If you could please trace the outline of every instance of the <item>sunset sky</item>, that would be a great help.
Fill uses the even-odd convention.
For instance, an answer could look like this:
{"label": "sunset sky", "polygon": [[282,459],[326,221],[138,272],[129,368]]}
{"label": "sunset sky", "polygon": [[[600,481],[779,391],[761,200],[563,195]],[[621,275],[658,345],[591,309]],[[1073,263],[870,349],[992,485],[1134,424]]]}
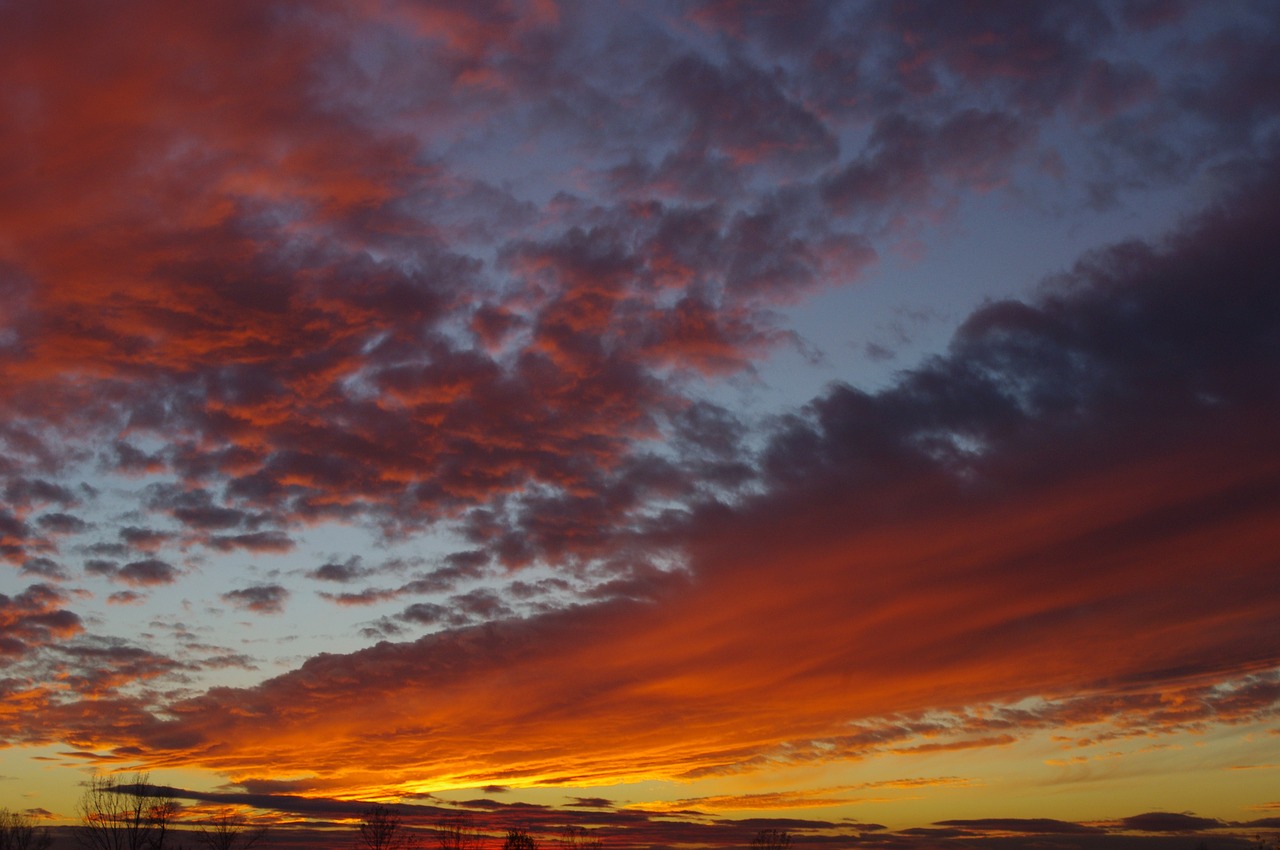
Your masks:
{"label": "sunset sky", "polygon": [[143,771],[176,790],[190,822],[229,807],[285,828],[347,827],[369,800],[391,803],[413,825],[465,810],[483,829],[587,827],[610,847],[743,846],[759,828],[789,829],[798,847],[1228,847],[1280,829],[1280,4],[1272,2],[805,2],[594,0],[0,0],[0,805],[67,825],[91,773]]}

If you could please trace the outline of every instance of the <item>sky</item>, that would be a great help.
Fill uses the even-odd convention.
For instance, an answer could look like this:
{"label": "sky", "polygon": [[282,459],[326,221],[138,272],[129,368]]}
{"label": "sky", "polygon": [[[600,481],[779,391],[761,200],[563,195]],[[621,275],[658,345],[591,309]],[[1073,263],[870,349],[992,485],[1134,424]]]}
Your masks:
{"label": "sky", "polygon": [[229,810],[272,825],[277,846],[341,846],[369,801],[388,803],[413,827],[462,811],[490,835],[520,825],[543,841],[573,825],[613,847],[740,847],[760,829],[786,829],[798,845],[879,848],[1239,846],[1280,826],[1280,6],[1270,2],[844,2],[473,0],[0,1],[0,805],[67,827],[89,776],[146,774],[175,792],[189,824]]}

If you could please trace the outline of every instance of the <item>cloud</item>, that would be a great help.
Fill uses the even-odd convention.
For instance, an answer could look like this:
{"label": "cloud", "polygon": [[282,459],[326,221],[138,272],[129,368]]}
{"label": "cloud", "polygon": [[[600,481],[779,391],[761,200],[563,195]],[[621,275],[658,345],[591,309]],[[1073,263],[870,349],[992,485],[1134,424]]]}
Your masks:
{"label": "cloud", "polygon": [[0,556],[10,561],[21,561],[25,560],[28,548],[40,550],[40,540],[33,534],[29,524],[5,508],[0,508]]}
{"label": "cloud", "polygon": [[787,791],[691,798],[669,801],[632,804],[627,807],[653,811],[663,811],[680,812],[689,810],[718,812],[763,810],[770,811],[811,808],[828,808],[856,802],[857,798],[848,796],[850,792],[872,786],[862,785],[818,789],[807,791]]}
{"label": "cloud", "polygon": [[[343,606],[368,606],[403,597],[448,593],[467,580],[482,578],[490,556],[481,549],[452,553],[444,558],[442,565],[414,573],[411,579],[394,588],[371,587],[342,593],[320,592],[320,597]],[[357,556],[342,564],[328,563],[306,574],[311,578],[344,584],[378,573],[400,573],[411,565],[394,559],[375,567],[362,567]],[[485,618],[511,613],[491,590],[478,588],[465,594],[455,595],[451,601],[453,609],[449,619],[456,624],[468,621],[468,613]],[[399,617],[404,621],[425,623],[444,619],[445,608],[434,603],[413,603],[412,610]],[[429,610],[439,610],[440,616],[428,619]]]}
{"label": "cloud", "polygon": [[257,553],[267,552],[272,553],[288,552],[295,546],[294,541],[286,533],[279,531],[259,531],[237,535],[212,535],[205,542],[207,546],[221,552],[225,552],[240,549]]}
{"label": "cloud", "polygon": [[737,167],[763,160],[784,163],[792,161],[802,165],[829,161],[836,156],[837,142],[829,128],[802,104],[780,89],[775,78],[743,61],[732,61],[723,67],[716,67],[699,56],[687,55],[675,60],[660,73],[659,88],[674,106],[675,120],[690,123],[684,134],[689,149],[678,155],[705,157],[710,150],[722,153]]}
{"label": "cloud", "polygon": [[1195,816],[1184,813],[1151,812],[1124,818],[1118,824],[1124,828],[1144,832],[1162,832],[1191,833],[1225,826],[1220,820]]}
{"label": "cloud", "polygon": [[1067,95],[1080,76],[1091,42],[1109,35],[1110,21],[1098,6],[1048,3],[1029,8],[1015,3],[989,6],[970,16],[954,8],[940,11],[920,3],[895,4],[888,16],[888,24],[900,39],[893,57],[893,72],[905,90],[918,96],[931,94],[943,85],[941,71],[950,71],[966,84],[1005,87],[1022,107],[1029,110],[1044,109]]}
{"label": "cloud", "polygon": [[73,515],[61,512],[44,514],[37,518],[37,524],[48,532],[58,534],[75,534],[88,529],[88,523]]}
{"label": "cloud", "polygon": [[147,552],[156,552],[171,540],[172,535],[167,532],[132,526],[127,526],[120,529],[118,533],[121,540],[130,547]]}
{"label": "cloud", "polygon": [[284,604],[290,595],[287,589],[277,583],[233,590],[223,594],[221,598],[228,603],[243,610],[261,614],[278,614],[282,612]]}
{"label": "cloud", "polygon": [[113,696],[118,689],[129,684],[194,671],[194,666],[117,639],[109,639],[87,636],[77,642],[59,647],[59,654],[64,657],[63,679],[72,690],[85,698],[97,700]]}
{"label": "cloud", "polygon": [[1032,835],[1047,834],[1063,835],[1072,834],[1101,834],[1105,832],[1104,828],[1045,818],[985,818],[983,819],[964,819],[940,821],[937,825],[945,827],[955,827],[978,834],[1003,833],[1028,834]]}
{"label": "cloud", "polygon": [[[347,656],[323,656],[254,688],[208,694],[170,707],[177,720],[138,727],[151,748],[180,729],[185,740],[225,742],[218,755],[199,757],[217,770],[341,772],[346,744],[377,728],[397,728],[402,746],[369,756],[368,768],[394,777],[449,773],[480,784],[608,778],[730,768],[815,737],[835,742],[851,721],[867,721],[867,737],[829,747],[828,754],[871,748],[1006,743],[1023,729],[1097,722],[1157,732],[1209,719],[1258,718],[1274,711],[1277,646],[1266,637],[1278,588],[1268,564],[1276,543],[1269,509],[1278,490],[1271,471],[1277,366],[1270,243],[1255,236],[1274,218],[1273,195],[1261,190],[1209,214],[1160,249],[1127,244],[1095,256],[1032,303],[998,302],[980,309],[961,327],[949,351],[874,396],[838,385],[778,426],[764,454],[766,490],[732,508],[712,501],[687,514],[682,528],[692,571],[655,585],[648,602],[617,599],[482,626],[445,629],[408,643],[381,644]],[[411,608],[413,619],[430,624],[494,611],[495,597],[482,592],[455,599],[456,609]],[[875,717],[961,710],[956,726],[877,727]],[[963,706],[1017,701],[1031,695],[1051,701],[1042,713],[1004,709],[985,719],[964,720]],[[620,747],[603,752],[573,743],[584,722],[607,724]],[[265,586],[226,597],[268,607],[279,605],[283,588]],[[488,730],[487,755],[459,760],[478,728]],[[430,729],[433,755],[424,762],[412,729]],[[1198,698],[1175,706],[1158,695],[1184,689]],[[345,684],[353,666],[362,670],[363,689],[352,694]],[[679,739],[644,719],[667,716]],[[276,718],[270,738],[255,731],[266,716]],[[1236,687],[1206,690],[1201,683],[1234,680]],[[949,732],[954,742],[912,738]],[[384,689],[398,698],[369,702]],[[803,675],[789,661],[806,657]]]}
{"label": "cloud", "polygon": [[414,603],[409,606],[397,617],[401,620],[422,625],[433,625],[443,622],[447,622],[452,616],[451,610],[444,606],[431,603]]}
{"label": "cloud", "polygon": [[[803,4],[783,12],[704,4],[667,21],[632,10],[560,13],[424,10],[416,5],[326,6],[283,28],[268,3],[183,12],[138,0],[124,8],[159,36],[126,50],[111,12],[89,6],[71,29],[46,10],[23,11],[4,45],[16,93],[6,104],[21,129],[6,158],[24,162],[35,150],[66,164],[52,180],[20,183],[25,205],[3,219],[28,249],[11,259],[5,301],[40,313],[40,322],[9,323],[23,358],[4,356],[8,401],[76,445],[100,445],[107,468],[148,479],[171,472],[184,480],[152,491],[147,508],[204,537],[212,551],[285,551],[292,523],[366,522],[396,538],[547,489],[589,494],[695,399],[674,375],[735,376],[795,338],[770,310],[827,286],[859,280],[880,254],[878,230],[934,218],[955,191],[995,190],[1041,154],[1032,118],[1063,107],[1119,116],[1156,97],[1144,66],[1100,59],[1115,31],[1105,11],[1001,6],[974,16],[934,15],[910,4],[845,10]],[[472,175],[484,165],[438,150],[506,151],[504,125],[582,166],[576,193],[490,186]],[[489,555],[512,565],[562,556],[563,541],[517,545],[537,511],[508,511],[509,533],[480,538]],[[16,473],[5,484],[16,495],[80,498],[50,478]],[[28,431],[8,432],[34,464],[71,463]],[[642,510],[643,499],[583,519],[626,525]],[[709,471],[718,487],[741,486],[747,470],[727,464]],[[842,121],[870,127],[870,139],[838,150]],[[719,30],[727,49],[707,52],[686,27]],[[91,70],[72,60],[93,50],[126,59]],[[149,553],[178,538],[133,526]],[[978,86],[997,94],[979,106],[954,93],[952,87]],[[114,124],[87,106],[113,97],[122,120]],[[4,544],[14,557],[40,542],[27,532]],[[616,196],[620,162],[640,176]],[[864,51],[870,31],[888,35],[887,49]],[[79,235],[76,252],[57,250],[71,226]],[[80,375],[74,350],[94,359],[92,374]],[[697,469],[678,484],[689,494],[704,480]],[[37,301],[32,293],[56,286],[61,298]],[[83,274],[95,287],[58,286]],[[55,73],[39,58],[68,56]],[[35,103],[59,120],[35,121]]]}
{"label": "cloud", "polygon": [[307,573],[309,577],[317,580],[344,584],[352,582],[365,575],[366,571],[360,567],[360,560],[356,555],[346,562],[342,563],[326,563]]}
{"label": "cloud", "polygon": [[908,747],[898,748],[892,751],[901,754],[918,754],[991,747],[996,746],[1003,746],[1015,743],[1018,739],[1012,735],[1006,734],[984,738],[953,740],[955,741],[924,743]]}
{"label": "cloud", "polygon": [[55,504],[62,507],[73,507],[79,504],[79,500],[70,489],[55,483],[38,479],[29,479],[16,477],[9,480],[4,489],[5,500],[9,503],[27,508],[39,504]]}
{"label": "cloud", "polygon": [[94,560],[86,563],[86,569],[105,575],[113,579],[135,587],[150,587],[175,583],[179,573],[173,566],[155,557],[141,560],[129,562],[119,568],[110,562]]}
{"label": "cloud", "polygon": [[342,606],[351,607],[359,606],[374,605],[396,597],[398,592],[391,590],[368,588],[358,592],[347,592],[336,594],[325,592],[319,592],[321,597]]}
{"label": "cloud", "polygon": [[25,559],[21,567],[22,572],[28,574],[58,581],[68,579],[68,572],[56,561],[47,557],[38,556]]}
{"label": "cloud", "polygon": [[1280,64],[1264,46],[1280,32],[1280,23],[1268,15],[1243,26],[1234,23],[1206,32],[1198,42],[1185,46],[1182,55],[1188,58],[1197,55],[1232,59],[1223,64],[1223,75],[1197,79],[1189,74],[1184,77],[1178,91],[1180,102],[1185,107],[1212,118],[1211,124],[1226,140],[1248,136],[1269,121],[1280,104],[1272,85],[1280,74]]}
{"label": "cloud", "polygon": [[45,584],[32,584],[16,596],[0,595],[0,654],[10,657],[21,657],[40,647],[52,645],[83,632],[84,627],[80,616],[62,607],[68,600],[67,595],[52,586]]}
{"label": "cloud", "polygon": [[979,188],[991,189],[1008,179],[1013,160],[1030,139],[1030,128],[1019,118],[1007,113],[969,109],[953,114],[935,126],[928,126],[908,116],[896,114],[879,119],[864,154],[822,182],[822,197],[838,215],[881,215],[899,205],[932,205],[942,182],[950,180]]}
{"label": "cloud", "polygon": [[1122,5],[1121,15],[1126,25],[1145,30],[1172,24],[1182,20],[1188,10],[1183,0],[1130,0]]}

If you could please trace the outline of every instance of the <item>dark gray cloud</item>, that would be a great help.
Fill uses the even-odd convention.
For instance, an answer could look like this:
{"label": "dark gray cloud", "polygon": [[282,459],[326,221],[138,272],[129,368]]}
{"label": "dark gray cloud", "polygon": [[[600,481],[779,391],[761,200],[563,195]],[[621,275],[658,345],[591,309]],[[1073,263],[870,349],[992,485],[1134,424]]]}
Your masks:
{"label": "dark gray cloud", "polygon": [[1103,834],[1107,831],[1101,827],[1043,818],[986,818],[982,819],[962,819],[939,821],[936,825],[944,827],[954,827],[964,830],[979,833],[992,831],[1020,833],[1032,835],[1043,834],[1061,835],[1080,834]]}
{"label": "dark gray cloud", "polygon": [[261,614],[280,614],[290,594],[286,588],[277,584],[265,584],[230,591],[221,595],[224,601],[243,610]]}
{"label": "dark gray cloud", "polygon": [[178,572],[173,566],[162,560],[153,558],[128,562],[112,574],[117,579],[133,586],[143,587],[170,584],[177,580]]}
{"label": "dark gray cloud", "polygon": [[307,573],[308,577],[321,581],[347,584],[365,576],[368,571],[361,566],[361,559],[357,556],[353,556],[347,561],[340,563],[331,562],[323,564]]}
{"label": "dark gray cloud", "polygon": [[36,521],[40,527],[50,533],[57,534],[75,534],[85,531],[89,526],[85,521],[74,515],[62,512],[53,512],[39,516]]}
{"label": "dark gray cloud", "polygon": [[225,552],[240,549],[253,552],[268,552],[277,553],[290,551],[295,545],[293,539],[286,533],[276,530],[268,530],[235,535],[212,535],[204,541],[206,545],[215,550]]}
{"label": "dark gray cloud", "polygon": [[64,580],[70,576],[60,563],[48,557],[39,556],[25,559],[21,566],[21,571],[27,574],[40,576],[54,580]]}
{"label": "dark gray cloud", "polygon": [[83,696],[96,699],[113,696],[117,690],[125,685],[156,680],[176,674],[183,674],[196,670],[194,666],[132,644],[121,639],[86,636],[77,641],[58,647],[58,653],[64,659],[60,669],[69,688]]}
{"label": "dark gray cloud", "polygon": [[0,593],[0,654],[9,657],[21,657],[43,646],[53,645],[82,632],[84,627],[80,617],[62,606],[70,600],[65,593],[48,584],[32,584],[14,597]]}
{"label": "dark gray cloud", "polygon": [[1200,817],[1185,813],[1150,812],[1124,818],[1118,824],[1127,829],[1145,832],[1195,833],[1224,826],[1223,822],[1216,819]]}
{"label": "dark gray cloud", "polygon": [[39,479],[28,479],[19,477],[10,479],[4,489],[4,498],[8,503],[21,506],[25,508],[35,505],[53,504],[63,507],[74,507],[81,502],[69,488],[52,482]]}

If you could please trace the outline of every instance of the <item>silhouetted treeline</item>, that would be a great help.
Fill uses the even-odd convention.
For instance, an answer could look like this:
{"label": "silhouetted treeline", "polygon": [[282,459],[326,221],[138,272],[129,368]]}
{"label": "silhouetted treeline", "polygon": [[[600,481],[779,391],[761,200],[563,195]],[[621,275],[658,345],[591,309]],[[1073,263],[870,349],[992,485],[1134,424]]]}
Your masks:
{"label": "silhouetted treeline", "polygon": [[[412,821],[409,807],[372,803],[342,829],[321,825],[269,829],[268,817],[254,819],[241,810],[229,807],[211,811],[205,807],[182,808],[175,790],[152,784],[147,774],[139,773],[129,779],[95,776],[88,781],[76,806],[76,826],[40,826],[36,810],[22,812],[0,807],[0,850],[318,850],[323,847],[338,850],[605,850],[607,833],[619,848],[638,845],[619,832],[571,826],[555,831],[505,823],[488,828],[467,810],[447,813],[430,825]],[[1220,835],[1184,838],[1183,850],[1280,850],[1277,836]],[[906,850],[927,845],[924,836],[911,836],[907,833],[883,833],[868,840],[868,835],[848,839],[847,845],[836,835],[814,839],[832,847],[899,848]],[[794,836],[786,830],[765,828],[721,843],[751,850],[791,850]],[[1077,847],[1174,848],[1168,836],[1100,835],[1072,843]],[[989,844],[1019,850],[1027,846],[1014,835]]]}
{"label": "silhouetted treeline", "polygon": [[[606,844],[599,831],[570,825],[557,832],[510,825],[486,830],[470,812],[458,811],[445,815],[430,826],[410,823],[397,807],[378,803],[367,806],[345,836],[330,828],[270,830],[267,819],[254,820],[238,809],[226,808],[213,812],[203,809],[185,809],[178,801],[176,790],[151,783],[148,773],[137,773],[128,778],[97,775],[88,780],[76,805],[76,826],[43,827],[32,814],[0,809],[0,850],[295,850],[312,849],[318,844],[360,850],[604,850]],[[789,850],[792,836],[781,830],[760,830],[751,841],[751,850]]]}

